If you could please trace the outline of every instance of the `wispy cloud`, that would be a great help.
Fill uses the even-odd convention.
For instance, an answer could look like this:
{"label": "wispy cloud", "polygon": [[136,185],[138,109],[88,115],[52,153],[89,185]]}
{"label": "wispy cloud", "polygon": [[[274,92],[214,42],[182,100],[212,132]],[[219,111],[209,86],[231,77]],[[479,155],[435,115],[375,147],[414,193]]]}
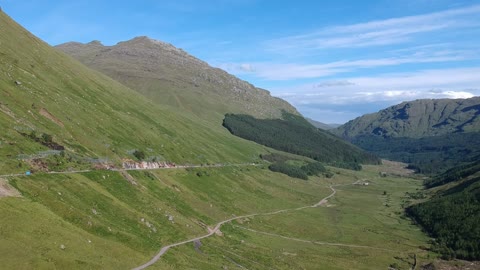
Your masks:
{"label": "wispy cloud", "polygon": [[359,77],[345,78],[344,80],[336,82],[328,81],[321,81],[316,83],[291,87],[287,89],[277,89],[271,92],[276,95],[286,99],[291,102],[296,106],[315,105],[319,106],[337,104],[337,105],[350,104],[362,104],[376,102],[382,102],[386,104],[393,104],[408,100],[424,98],[469,98],[480,94],[480,68],[459,68],[457,69],[425,70],[413,73],[403,73],[385,74],[381,76],[371,77]]}
{"label": "wispy cloud", "polygon": [[309,51],[328,48],[348,48],[396,44],[411,40],[415,35],[438,31],[447,29],[479,27],[478,17],[480,14],[480,5],[473,6],[421,15],[387,19],[349,25],[325,27],[309,33],[283,37],[266,41],[265,44],[269,51],[280,53],[299,53],[299,51]]}
{"label": "wispy cloud", "polygon": [[374,59],[348,60],[337,61],[323,64],[308,64],[286,63],[226,63],[220,64],[217,66],[235,74],[244,74],[248,73],[259,78],[269,80],[288,80],[325,77],[353,71],[360,69],[374,68],[407,64],[433,63],[442,62],[459,61],[478,57],[478,51],[452,50],[443,50],[441,51],[418,51],[409,55]]}

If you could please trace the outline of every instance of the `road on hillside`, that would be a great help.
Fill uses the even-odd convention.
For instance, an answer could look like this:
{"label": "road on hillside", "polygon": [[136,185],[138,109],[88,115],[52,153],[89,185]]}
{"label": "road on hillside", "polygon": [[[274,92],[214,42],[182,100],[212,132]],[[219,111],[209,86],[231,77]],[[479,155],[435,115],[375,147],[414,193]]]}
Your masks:
{"label": "road on hillside", "polygon": [[[322,205],[326,203],[329,198],[333,197],[337,193],[334,187],[339,186],[352,185],[357,183],[358,181],[352,184],[338,185],[332,185],[328,187],[332,190],[331,194],[321,199],[318,203],[301,207],[296,208],[284,209],[271,212],[261,213],[256,213],[240,216],[234,217],[220,222],[212,229],[209,228],[209,233],[205,235],[194,238],[180,242],[164,246],[160,250],[150,261],[144,264],[133,269],[134,270],[142,270],[152,265],[158,261],[162,255],[164,255],[170,248],[182,245],[203,239],[211,236],[217,232],[220,228],[224,224],[235,220],[252,217],[258,216],[262,216],[273,215],[287,212],[296,211],[309,208],[315,208]],[[343,244],[337,244],[353,247],[366,247],[364,246],[359,246]],[[333,242],[328,244],[334,244]]]}
{"label": "road on hillside", "polygon": [[[109,169],[109,171],[126,171],[149,170],[154,170],[175,169],[198,168],[218,168],[223,167],[254,166],[260,166],[263,164],[251,163],[240,163],[238,164],[225,164],[203,165],[178,165],[174,167],[147,168],[139,168],[119,169],[115,168],[113,169]],[[81,170],[63,171],[59,171],[41,172],[48,174],[72,174],[89,172],[106,170],[108,169],[89,169],[85,170]],[[25,173],[21,173],[17,174],[10,174],[0,175],[0,178],[16,177],[21,176],[25,176]]]}

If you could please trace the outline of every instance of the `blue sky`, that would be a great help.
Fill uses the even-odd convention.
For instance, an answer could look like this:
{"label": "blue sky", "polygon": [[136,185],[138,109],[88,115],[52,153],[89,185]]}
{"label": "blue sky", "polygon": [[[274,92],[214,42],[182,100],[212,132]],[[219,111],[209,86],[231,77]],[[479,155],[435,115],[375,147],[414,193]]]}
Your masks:
{"label": "blue sky", "polygon": [[355,0],[317,1],[210,0],[142,1],[63,1],[3,0],[0,5],[6,13],[33,33],[52,45],[70,41],[88,42],[96,39],[107,45],[144,35],[173,44],[204,60],[289,101],[306,116],[327,123],[342,123],[365,113],[370,113],[403,101],[424,98],[462,98],[480,95],[480,1],[444,0],[382,0],[360,1]]}

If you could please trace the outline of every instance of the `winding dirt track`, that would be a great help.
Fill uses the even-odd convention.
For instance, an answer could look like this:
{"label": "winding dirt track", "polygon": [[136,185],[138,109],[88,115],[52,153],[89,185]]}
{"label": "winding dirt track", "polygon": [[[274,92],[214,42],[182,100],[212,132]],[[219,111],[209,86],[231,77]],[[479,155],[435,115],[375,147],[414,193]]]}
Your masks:
{"label": "winding dirt track", "polygon": [[[332,191],[332,193],[322,199],[316,204],[295,208],[279,210],[271,212],[263,213],[256,213],[247,215],[239,216],[222,221],[217,223],[214,229],[209,229],[209,233],[205,235],[187,240],[180,242],[164,246],[160,250],[150,261],[144,264],[133,269],[134,270],[142,270],[152,265],[158,261],[162,255],[166,253],[170,248],[177,246],[183,245],[189,243],[209,237],[216,233],[220,228],[224,224],[235,220],[257,216],[262,216],[273,215],[287,212],[296,211],[308,208],[314,208],[326,203],[328,199],[332,197],[336,194],[336,190],[335,190],[333,185],[329,187]],[[340,186],[339,184],[335,186]]]}
{"label": "winding dirt track", "polygon": [[314,241],[296,238],[265,232],[252,229],[240,226],[235,226],[233,227],[238,228],[256,233],[270,236],[299,242],[316,244],[318,245],[337,246],[355,248],[360,248],[373,249],[385,251],[396,252],[395,250],[388,249],[375,247],[360,245],[348,244],[336,243],[320,241]]}
{"label": "winding dirt track", "polygon": [[[211,236],[217,232],[223,224],[236,220],[250,217],[274,215],[293,211],[297,211],[309,208],[316,208],[328,202],[326,201],[337,193],[334,187],[339,186],[354,185],[361,180],[351,184],[337,185],[332,185],[328,187],[332,190],[332,193],[325,197],[315,204],[296,208],[284,209],[271,212],[261,213],[255,213],[241,216],[237,216],[220,222],[212,229],[209,228],[209,233],[205,235],[197,237],[187,240],[164,246],[160,250],[151,260],[144,264],[133,269],[134,270],[142,270],[156,263],[170,248],[182,245],[203,239]],[[287,237],[266,232],[262,232],[241,227],[244,229],[254,232],[287,239],[304,242],[308,242],[316,244],[341,246],[363,248],[371,248],[378,249],[373,247],[344,244],[311,241]],[[227,165],[221,164],[207,166],[193,165],[187,165],[170,168],[157,168],[160,169],[182,169],[187,168],[210,167],[242,166],[258,166],[258,164],[250,163],[246,163],[244,164],[229,164]],[[92,171],[94,170],[80,170],[78,171],[48,172],[47,174],[66,174],[83,173]],[[155,169],[114,169],[111,171],[116,171],[145,170],[157,170]],[[0,175],[0,177],[11,177],[22,176],[25,174],[12,174],[8,175]]]}

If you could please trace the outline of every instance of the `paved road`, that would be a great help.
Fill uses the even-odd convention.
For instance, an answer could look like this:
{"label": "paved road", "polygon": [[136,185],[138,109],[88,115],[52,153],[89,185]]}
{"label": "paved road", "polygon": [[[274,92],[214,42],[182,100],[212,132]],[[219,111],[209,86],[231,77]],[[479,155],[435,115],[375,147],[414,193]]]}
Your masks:
{"label": "paved road", "polygon": [[332,193],[325,197],[315,204],[297,208],[285,209],[280,210],[271,212],[263,213],[257,213],[246,215],[234,217],[217,223],[214,229],[209,229],[209,233],[205,235],[180,242],[172,244],[162,247],[158,253],[148,262],[144,264],[133,269],[134,270],[142,270],[152,265],[158,261],[162,255],[166,253],[169,249],[173,247],[182,245],[203,239],[211,236],[217,232],[220,228],[224,224],[235,220],[257,216],[262,216],[273,215],[292,211],[296,211],[308,208],[314,208],[319,206],[323,204],[330,198],[336,194],[336,189],[335,191],[334,186],[330,186]]}

